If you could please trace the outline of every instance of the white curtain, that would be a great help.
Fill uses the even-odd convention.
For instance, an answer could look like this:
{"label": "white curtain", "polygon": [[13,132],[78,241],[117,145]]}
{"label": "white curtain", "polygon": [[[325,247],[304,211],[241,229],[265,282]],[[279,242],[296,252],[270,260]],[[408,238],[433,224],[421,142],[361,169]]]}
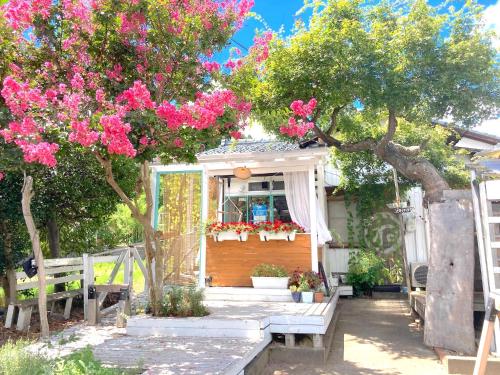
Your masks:
{"label": "white curtain", "polygon": [[[291,218],[295,222],[303,227],[309,233],[311,226],[310,217],[309,190],[309,185],[308,181],[309,175],[307,171],[305,172],[283,172],[284,179],[286,199]],[[331,235],[323,216],[323,209],[320,207],[318,199],[316,197],[315,202],[317,208],[316,215],[318,238],[318,245],[321,246],[332,239]]]}

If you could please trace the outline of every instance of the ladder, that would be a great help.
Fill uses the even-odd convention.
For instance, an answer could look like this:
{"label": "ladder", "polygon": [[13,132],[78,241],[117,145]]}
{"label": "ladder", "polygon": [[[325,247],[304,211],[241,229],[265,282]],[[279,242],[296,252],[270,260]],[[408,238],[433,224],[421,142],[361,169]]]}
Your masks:
{"label": "ladder", "polygon": [[481,375],[485,374],[487,358],[491,348],[494,355],[500,356],[500,329],[498,309],[500,309],[500,178],[493,179],[489,176],[471,171],[471,183],[478,248],[481,271],[486,314],[477,357],[474,375]]}

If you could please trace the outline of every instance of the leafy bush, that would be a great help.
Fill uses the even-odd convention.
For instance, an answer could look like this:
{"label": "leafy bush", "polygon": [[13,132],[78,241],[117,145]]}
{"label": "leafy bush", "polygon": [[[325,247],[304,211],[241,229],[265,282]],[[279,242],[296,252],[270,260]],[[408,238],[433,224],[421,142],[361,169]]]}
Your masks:
{"label": "leafy bush", "polygon": [[347,282],[352,285],[356,294],[366,293],[370,293],[373,286],[382,283],[386,274],[386,271],[383,260],[373,251],[362,250],[357,253],[352,255],[349,260],[349,270],[347,274]]}
{"label": "leafy bush", "polygon": [[276,265],[263,263],[258,265],[254,268],[252,272],[252,276],[257,277],[288,277],[288,273],[286,269],[284,267]]}
{"label": "leafy bush", "polygon": [[202,290],[198,290],[194,287],[185,287],[173,286],[168,289],[163,298],[161,308],[160,310],[161,316],[176,317],[183,317],[196,316],[196,317],[208,315],[209,313],[203,302],[204,295]]}
{"label": "leafy bush", "polygon": [[98,375],[119,375],[129,373],[122,370],[103,367],[100,361],[95,359],[90,348],[80,350],[66,357],[54,359],[48,359],[36,353],[24,349],[30,343],[26,341],[19,341],[15,342],[9,341],[0,347],[0,374],[5,375],[24,375],[29,374],[52,375],[85,375],[89,374]]}
{"label": "leafy bush", "polygon": [[31,353],[23,349],[29,343],[25,341],[18,341],[16,342],[8,341],[0,347],[0,374],[7,375],[43,374],[46,374],[50,373],[51,367],[51,362],[37,354]]}

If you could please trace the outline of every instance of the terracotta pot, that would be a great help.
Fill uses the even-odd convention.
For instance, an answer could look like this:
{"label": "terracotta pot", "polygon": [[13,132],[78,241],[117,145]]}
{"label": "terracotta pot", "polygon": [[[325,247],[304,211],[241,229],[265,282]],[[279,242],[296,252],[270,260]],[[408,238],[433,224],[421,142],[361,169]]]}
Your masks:
{"label": "terracotta pot", "polygon": [[324,299],[324,293],[321,291],[317,292],[314,292],[314,299],[315,303],[322,303]]}

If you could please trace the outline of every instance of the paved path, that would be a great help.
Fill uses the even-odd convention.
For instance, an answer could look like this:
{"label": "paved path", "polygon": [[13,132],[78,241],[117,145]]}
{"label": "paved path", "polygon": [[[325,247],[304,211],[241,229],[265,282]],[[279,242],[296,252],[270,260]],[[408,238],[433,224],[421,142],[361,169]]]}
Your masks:
{"label": "paved path", "polygon": [[391,300],[352,299],[354,300],[343,300],[337,328],[335,333],[332,351],[326,364],[324,365],[270,364],[267,369],[266,375],[283,375],[287,374],[306,375],[390,375],[443,375],[447,373],[444,368],[438,361],[434,352],[423,344],[422,331],[418,330],[410,322],[407,305],[404,301]]}

